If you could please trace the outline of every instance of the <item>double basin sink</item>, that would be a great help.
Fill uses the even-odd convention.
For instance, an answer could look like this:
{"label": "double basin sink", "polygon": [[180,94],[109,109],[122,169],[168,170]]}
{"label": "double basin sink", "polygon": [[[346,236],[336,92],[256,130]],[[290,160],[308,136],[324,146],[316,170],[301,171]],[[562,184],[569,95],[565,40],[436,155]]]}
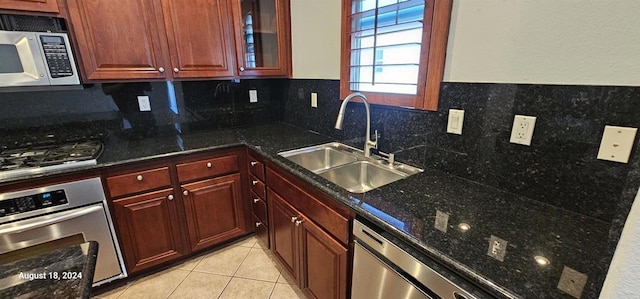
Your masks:
{"label": "double basin sink", "polygon": [[396,162],[390,163],[381,157],[374,155],[370,157],[366,157],[361,150],[336,142],[313,146],[282,152],[279,155],[286,158],[308,170],[317,174],[352,193],[363,193],[423,171],[424,170],[405,164]]}

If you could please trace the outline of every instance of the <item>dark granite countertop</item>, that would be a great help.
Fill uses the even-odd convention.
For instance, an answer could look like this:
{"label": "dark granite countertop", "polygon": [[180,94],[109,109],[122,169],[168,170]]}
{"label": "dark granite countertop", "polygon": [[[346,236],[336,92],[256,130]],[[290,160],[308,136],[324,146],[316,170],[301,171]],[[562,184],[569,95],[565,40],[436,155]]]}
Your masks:
{"label": "dark granite countertop", "polygon": [[94,241],[83,243],[51,251],[11,262],[0,265],[0,298],[89,298],[91,289],[97,256],[98,243]]}
{"label": "dark granite countertop", "polygon": [[[422,253],[491,291],[496,297],[571,298],[567,294],[557,289],[558,281],[566,266],[588,276],[581,298],[597,298],[607,270],[599,267],[597,261],[606,258],[606,243],[610,224],[473,182],[432,169],[363,194],[353,194],[277,155],[278,152],[333,141],[327,137],[289,125],[278,123],[245,128],[225,129],[128,141],[112,135],[105,144],[105,150],[97,165],[81,169],[98,168],[150,159],[242,145],[246,145],[273,162],[303,179],[352,209],[360,216],[385,229],[395,237],[412,245],[407,251]],[[502,262],[487,255],[492,235],[506,241],[507,252]],[[436,213],[448,217],[445,229],[435,227]],[[545,257],[550,263],[545,266],[539,265],[533,257]],[[27,179],[31,176],[11,180]],[[402,162],[403,156],[396,159]]]}

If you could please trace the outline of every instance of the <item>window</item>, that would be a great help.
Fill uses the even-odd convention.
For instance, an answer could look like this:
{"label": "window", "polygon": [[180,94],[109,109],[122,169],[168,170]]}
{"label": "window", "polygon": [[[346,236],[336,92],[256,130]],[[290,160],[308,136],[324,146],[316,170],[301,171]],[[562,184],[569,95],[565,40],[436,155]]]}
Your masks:
{"label": "window", "polygon": [[451,0],[344,0],[343,5],[343,20],[341,86],[341,93],[343,97],[352,92],[357,91],[364,92],[372,103],[397,106],[404,106],[432,110],[437,110],[437,99],[444,69],[444,60],[451,9]]}

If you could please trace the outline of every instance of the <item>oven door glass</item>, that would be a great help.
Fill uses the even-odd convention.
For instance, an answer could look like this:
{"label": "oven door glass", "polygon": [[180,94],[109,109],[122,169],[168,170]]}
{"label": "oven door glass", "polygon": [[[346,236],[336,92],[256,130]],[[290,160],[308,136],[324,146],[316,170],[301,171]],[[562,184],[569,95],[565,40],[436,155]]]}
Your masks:
{"label": "oven door glass", "polygon": [[38,40],[35,34],[24,32],[0,31],[0,81],[2,86],[21,86],[48,85],[50,84]]}
{"label": "oven door glass", "polygon": [[114,277],[119,276],[123,273],[109,227],[103,205],[100,203],[84,207],[0,225],[0,262],[15,260],[28,256],[36,255],[41,252],[65,247],[74,244],[79,244],[88,241],[95,241],[99,242],[98,255],[94,277],[94,283]]}

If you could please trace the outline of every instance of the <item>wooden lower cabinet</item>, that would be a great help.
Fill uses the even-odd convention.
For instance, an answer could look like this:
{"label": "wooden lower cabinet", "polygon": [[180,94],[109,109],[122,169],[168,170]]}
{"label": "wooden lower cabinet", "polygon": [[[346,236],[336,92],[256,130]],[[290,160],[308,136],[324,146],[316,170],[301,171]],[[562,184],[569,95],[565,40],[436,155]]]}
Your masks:
{"label": "wooden lower cabinet", "polygon": [[295,209],[288,204],[272,190],[268,189],[268,199],[270,202],[269,208],[271,235],[271,249],[274,255],[281,263],[284,268],[299,282],[299,263],[297,235],[297,230],[295,224],[296,219],[299,215]]}
{"label": "wooden lower cabinet", "polygon": [[0,9],[22,10],[26,11],[45,12],[56,13],[60,12],[57,0],[0,0]]}
{"label": "wooden lower cabinet", "polygon": [[348,249],[337,241],[293,207],[284,199],[268,188],[268,194],[272,234],[271,241],[271,248],[273,253],[283,266],[295,279],[298,284],[309,298],[346,298],[348,279],[347,275],[348,263]]}
{"label": "wooden lower cabinet", "polygon": [[179,257],[184,254],[175,203],[175,197],[172,189],[165,189],[159,191],[123,198],[113,202],[115,216],[120,235],[120,244],[122,244],[128,271],[134,272],[160,264]]}
{"label": "wooden lower cabinet", "polygon": [[242,204],[241,178],[239,173],[222,177],[194,182],[189,184],[182,185],[182,191],[190,242],[190,246],[192,251],[203,249],[234,237],[242,235],[246,233],[245,224],[245,219]]}
{"label": "wooden lower cabinet", "polygon": [[302,290],[311,298],[345,298],[347,290],[347,284],[348,250],[322,230],[321,228],[309,221],[304,221],[301,226],[300,230],[301,274],[300,285]]}

